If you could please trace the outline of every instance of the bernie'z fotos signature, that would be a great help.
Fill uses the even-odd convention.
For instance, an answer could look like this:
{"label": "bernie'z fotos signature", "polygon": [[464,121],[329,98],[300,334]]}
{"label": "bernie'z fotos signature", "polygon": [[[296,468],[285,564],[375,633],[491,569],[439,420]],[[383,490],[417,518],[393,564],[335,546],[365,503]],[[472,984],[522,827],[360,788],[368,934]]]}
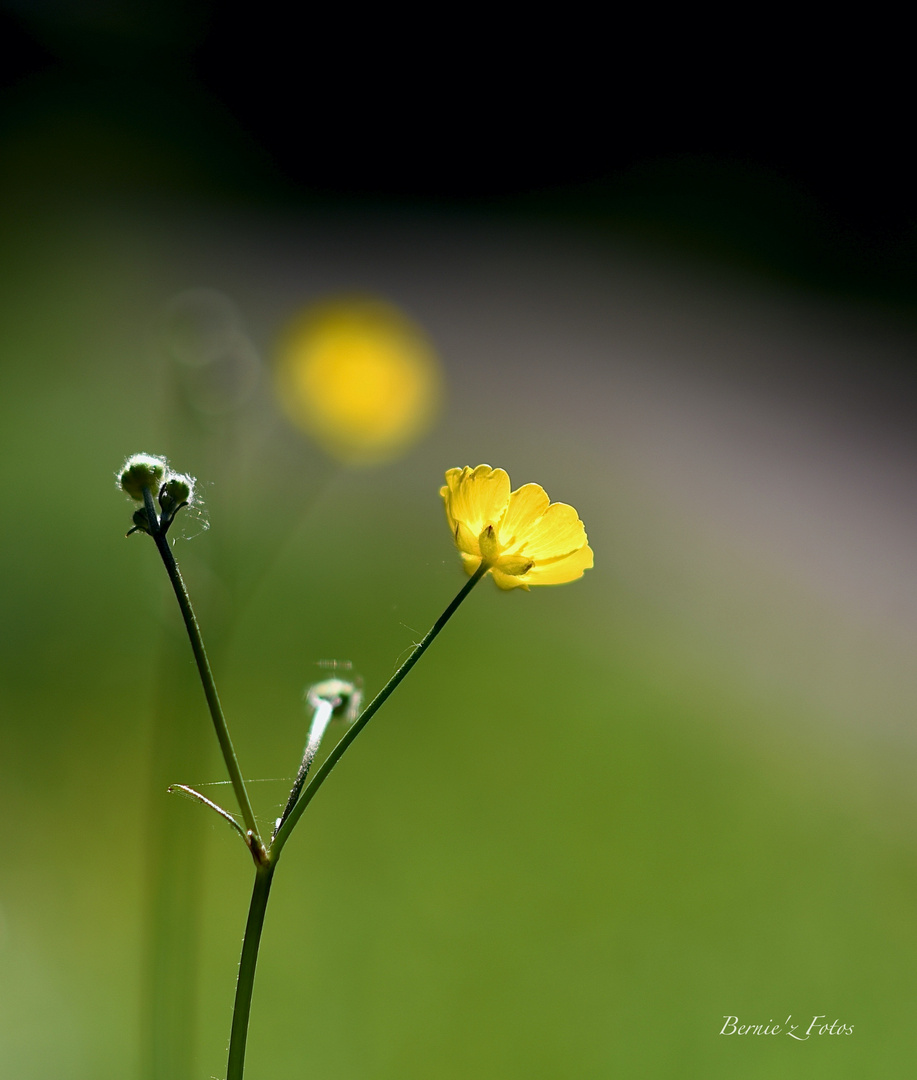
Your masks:
{"label": "bernie'z fotos signature", "polygon": [[829,1025],[824,1015],[814,1016],[804,1032],[800,1032],[801,1025],[792,1023],[792,1014],[788,1017],[783,1025],[775,1024],[772,1019],[766,1024],[740,1024],[738,1016],[728,1016],[724,1014],[725,1023],[719,1033],[721,1035],[777,1035],[782,1033],[800,1041],[805,1041],[812,1035],[852,1035],[855,1025],[842,1023],[836,1019]]}

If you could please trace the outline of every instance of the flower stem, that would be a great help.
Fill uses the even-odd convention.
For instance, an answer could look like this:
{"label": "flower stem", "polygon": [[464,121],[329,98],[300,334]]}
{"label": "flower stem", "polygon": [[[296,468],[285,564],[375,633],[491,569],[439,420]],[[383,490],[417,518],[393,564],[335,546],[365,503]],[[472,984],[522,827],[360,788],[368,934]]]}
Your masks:
{"label": "flower stem", "polygon": [[[260,849],[262,845],[257,825],[228,729],[198,623],[189,596],[165,533],[154,525],[152,535],[174,590],[186,628],[222,754],[247,831],[251,832]],[[157,521],[150,491],[144,488],[144,499],[148,517],[152,523]]]}
{"label": "flower stem", "polygon": [[282,849],[306,807],[350,745],[418,661],[473,588],[491,567],[485,560],[467,582],[410,655],[336,744],[279,829],[270,849],[270,862],[275,865]]}
{"label": "flower stem", "polygon": [[243,943],[234,1004],[227,1069],[227,1080],[242,1080],[255,972],[266,909],[271,887],[275,864],[267,861],[257,867]]}

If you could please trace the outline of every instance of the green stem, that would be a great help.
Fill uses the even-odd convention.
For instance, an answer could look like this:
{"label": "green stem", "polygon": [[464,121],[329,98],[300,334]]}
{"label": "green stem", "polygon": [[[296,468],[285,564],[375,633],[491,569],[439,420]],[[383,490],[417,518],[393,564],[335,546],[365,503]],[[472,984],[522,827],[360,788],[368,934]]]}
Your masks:
{"label": "green stem", "polygon": [[[259,832],[226,722],[198,623],[191,604],[189,596],[165,534],[154,523],[152,535],[173,587],[186,628],[222,754],[242,815],[247,830],[251,832],[259,848],[262,847]],[[144,501],[150,522],[157,522],[151,494],[148,489],[144,489]]]}
{"label": "green stem", "polygon": [[330,753],[281,826],[271,846],[269,859],[275,865],[289,836],[309,803],[349,746],[414,666],[476,584],[490,568],[489,563],[483,563],[467,582],[412,653],[352,725],[347,730]]}
{"label": "green stem", "polygon": [[240,961],[234,1005],[227,1069],[227,1080],[242,1080],[256,965],[265,916],[275,865],[271,863],[265,863],[257,867]]}

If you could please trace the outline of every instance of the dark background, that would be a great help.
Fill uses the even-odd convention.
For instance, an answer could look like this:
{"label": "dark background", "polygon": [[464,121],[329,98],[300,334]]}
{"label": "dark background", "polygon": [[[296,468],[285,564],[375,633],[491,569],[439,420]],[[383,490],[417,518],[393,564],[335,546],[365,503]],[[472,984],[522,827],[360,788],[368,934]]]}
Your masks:
{"label": "dark background", "polygon": [[27,189],[199,196],[263,204],[339,208],[356,204],[456,212],[469,210],[578,220],[590,230],[632,231],[663,244],[700,250],[824,287],[914,305],[915,166],[909,131],[912,97],[893,25],[862,23],[825,27],[705,21],[703,17],[614,12],[610,26],[592,24],[575,10],[540,24],[430,13],[427,23],[390,13],[309,10],[300,17],[266,13],[233,15],[210,3],[7,4],[1,12],[4,97],[0,120],[7,140],[28,135],[28,146],[6,166]]}

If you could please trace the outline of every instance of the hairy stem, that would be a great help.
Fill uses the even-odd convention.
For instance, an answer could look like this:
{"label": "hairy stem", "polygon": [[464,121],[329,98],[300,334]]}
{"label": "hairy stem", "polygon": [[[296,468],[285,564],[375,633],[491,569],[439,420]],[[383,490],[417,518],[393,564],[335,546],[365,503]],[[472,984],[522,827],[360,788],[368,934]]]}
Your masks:
{"label": "hairy stem", "polygon": [[324,700],[319,700],[310,727],[306,746],[303,758],[292,788],[288,801],[275,829],[275,836],[294,808],[325,733],[332,718],[335,706],[332,701]]}

